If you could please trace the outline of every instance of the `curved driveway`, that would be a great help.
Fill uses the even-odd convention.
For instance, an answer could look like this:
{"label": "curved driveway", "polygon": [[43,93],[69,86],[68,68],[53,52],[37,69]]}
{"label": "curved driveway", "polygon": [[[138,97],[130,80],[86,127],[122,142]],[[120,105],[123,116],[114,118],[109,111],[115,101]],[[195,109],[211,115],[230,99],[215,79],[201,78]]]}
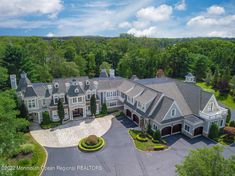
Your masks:
{"label": "curved driveway", "polygon": [[30,127],[30,132],[34,139],[43,146],[50,147],[54,147],[58,148],[65,147],[77,146],[80,139],[92,134],[94,134],[98,136],[102,136],[110,129],[112,121],[113,115],[109,115],[101,118],[92,119],[78,120],[71,121],[66,124],[50,129],[45,130],[41,129],[38,125],[34,124],[35,125]]}
{"label": "curved driveway", "polygon": [[[128,134],[128,128],[134,127],[134,124],[126,118],[118,118],[120,119],[113,118],[113,122],[111,128],[104,136],[107,143],[105,147],[99,151],[94,153],[84,153],[80,151],[76,147],[57,149],[59,148],[46,148],[48,152],[48,160],[43,175],[46,176],[54,176],[52,175],[61,176],[133,176],[131,175],[140,176],[154,176],[158,175],[165,176],[175,176],[175,165],[181,162],[184,156],[187,155],[189,149],[201,148],[205,146],[209,147],[214,145],[214,143],[203,137],[199,137],[191,140],[179,134],[174,136],[168,137],[167,140],[170,146],[171,146],[169,150],[157,152],[143,152],[138,150],[134,147],[133,143]],[[228,151],[226,148],[225,155],[235,154],[235,147],[230,147]]]}

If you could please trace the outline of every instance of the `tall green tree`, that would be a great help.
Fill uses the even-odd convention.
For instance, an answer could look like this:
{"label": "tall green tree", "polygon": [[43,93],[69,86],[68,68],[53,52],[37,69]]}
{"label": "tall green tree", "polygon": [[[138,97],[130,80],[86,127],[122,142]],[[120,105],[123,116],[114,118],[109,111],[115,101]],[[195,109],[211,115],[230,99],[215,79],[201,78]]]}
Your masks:
{"label": "tall green tree", "polygon": [[210,86],[212,82],[213,78],[213,76],[211,71],[210,68],[206,74],[206,78],[204,80],[207,86]]}
{"label": "tall green tree", "polygon": [[212,139],[216,139],[219,135],[219,128],[217,124],[216,123],[212,123],[210,127],[208,137]]}
{"label": "tall green tree", "polygon": [[213,78],[213,87],[214,89],[218,89],[218,85],[220,76],[220,74],[218,66],[218,64],[215,69],[214,75]]}
{"label": "tall green tree", "polygon": [[2,157],[11,156],[19,147],[19,146],[23,141],[22,135],[16,132],[20,124],[18,122],[16,116],[17,118],[18,113],[15,99],[14,94],[15,96],[15,92],[13,90],[7,91],[9,90],[2,92],[0,92],[0,122],[1,120],[0,127],[0,139],[1,143],[0,148],[0,156]]}
{"label": "tall green tree", "polygon": [[195,61],[194,72],[196,76],[196,78],[198,81],[202,81],[204,77],[205,79],[206,75],[206,74],[208,70],[208,58],[206,56],[202,55],[198,55],[197,58],[198,56],[196,63]]}
{"label": "tall green tree", "polygon": [[227,66],[223,71],[223,73],[218,82],[218,88],[221,94],[225,94],[229,93],[230,89],[229,83],[230,81],[231,76],[230,74],[230,70]]}
{"label": "tall green tree", "polygon": [[103,61],[101,65],[100,66],[100,70],[99,68],[100,72],[102,69],[106,69],[106,72],[109,73],[109,69],[111,69],[111,64],[109,64],[109,63],[104,61],[104,63]]}
{"label": "tall green tree", "polygon": [[73,60],[76,56],[76,51],[74,47],[70,46],[69,46],[65,49],[64,58],[68,61],[73,61]]}
{"label": "tall green tree", "polygon": [[29,118],[28,110],[24,102],[22,102],[19,108],[20,112],[19,117],[21,118],[25,118],[27,121]]}
{"label": "tall green tree", "polygon": [[95,55],[93,53],[89,53],[87,59],[87,71],[86,71],[88,76],[92,78],[93,77],[95,76],[96,64],[95,59]]}
{"label": "tall green tree", "polygon": [[79,71],[81,76],[85,76],[86,74],[87,61],[80,55],[78,55],[74,58],[73,62],[75,62],[78,67]]}
{"label": "tall green tree", "polygon": [[19,45],[7,44],[4,55],[3,62],[3,66],[8,69],[8,73],[10,74],[14,74],[18,75],[20,73],[21,65],[21,61],[23,60],[24,56],[24,52],[23,48]]}
{"label": "tall green tree", "polygon": [[61,125],[63,122],[63,120],[65,116],[64,107],[63,100],[61,99],[59,99],[57,106],[57,110],[60,121]]}
{"label": "tall green tree", "polygon": [[7,69],[3,67],[0,66],[0,89],[6,88],[7,84],[8,76]]}
{"label": "tall green tree", "polygon": [[96,105],[96,98],[94,94],[91,96],[90,103],[90,109],[92,116],[95,116],[97,108]]}
{"label": "tall green tree", "polygon": [[183,164],[176,165],[176,170],[179,175],[180,176],[199,176],[197,175],[204,176],[220,176],[222,175],[227,176],[234,175],[235,171],[234,162],[235,164],[235,157],[232,157],[228,159],[224,158],[223,153],[223,148],[222,148],[218,146],[215,146],[211,148],[205,148],[193,150],[191,150],[189,154],[184,159],[182,163]]}

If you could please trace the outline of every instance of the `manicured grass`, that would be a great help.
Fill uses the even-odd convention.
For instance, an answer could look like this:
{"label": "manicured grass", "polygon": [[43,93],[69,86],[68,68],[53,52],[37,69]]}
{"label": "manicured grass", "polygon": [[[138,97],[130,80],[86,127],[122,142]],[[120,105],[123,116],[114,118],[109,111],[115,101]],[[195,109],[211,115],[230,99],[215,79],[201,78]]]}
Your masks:
{"label": "manicured grass", "polygon": [[137,139],[137,135],[141,134],[141,131],[135,130],[129,130],[129,133],[133,139],[136,147],[137,148],[144,151],[149,151],[160,150],[165,149],[168,147],[165,145],[160,143],[156,143],[152,142],[152,141],[149,137],[147,141],[144,141],[142,142]]}
{"label": "manicured grass", "polygon": [[22,170],[16,171],[15,175],[19,175],[19,176],[23,175],[28,176],[37,176],[40,174],[42,166],[43,166],[46,161],[46,153],[43,147],[37,143],[29,133],[25,133],[24,136],[26,144],[31,144],[33,147],[33,151],[31,155],[23,155],[18,159],[13,158],[8,161],[10,165],[15,165],[25,167],[33,167],[33,170]]}
{"label": "manicured grass", "polygon": [[219,102],[223,104],[227,107],[230,108],[235,109],[235,101],[234,103],[233,99],[231,95],[224,96],[220,96],[219,92],[214,90],[211,86],[207,86],[204,82],[200,82],[196,84],[204,90],[208,92],[214,93]]}

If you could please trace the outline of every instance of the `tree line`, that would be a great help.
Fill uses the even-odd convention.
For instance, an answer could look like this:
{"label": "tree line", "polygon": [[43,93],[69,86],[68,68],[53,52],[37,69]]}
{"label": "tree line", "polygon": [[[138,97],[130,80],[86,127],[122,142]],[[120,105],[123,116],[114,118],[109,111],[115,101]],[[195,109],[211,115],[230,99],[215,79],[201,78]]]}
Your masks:
{"label": "tree line", "polygon": [[107,69],[111,67],[115,69],[117,75],[129,78],[134,74],[141,78],[155,77],[157,69],[162,68],[167,76],[175,78],[183,78],[189,72],[195,74],[198,81],[209,80],[212,82],[212,75],[216,80],[217,84],[223,87],[215,86],[223,91],[227,92],[235,85],[230,86],[230,81],[235,73],[235,40],[226,40],[218,38],[171,39],[137,38],[128,34],[121,34],[120,37],[113,38],[95,37],[52,38],[52,39],[37,37],[0,37],[0,84],[2,88],[7,86],[8,74],[16,74],[18,79],[21,71],[27,72],[29,77],[32,82],[46,82],[50,81],[54,78],[88,75],[90,77],[98,76],[102,68]]}

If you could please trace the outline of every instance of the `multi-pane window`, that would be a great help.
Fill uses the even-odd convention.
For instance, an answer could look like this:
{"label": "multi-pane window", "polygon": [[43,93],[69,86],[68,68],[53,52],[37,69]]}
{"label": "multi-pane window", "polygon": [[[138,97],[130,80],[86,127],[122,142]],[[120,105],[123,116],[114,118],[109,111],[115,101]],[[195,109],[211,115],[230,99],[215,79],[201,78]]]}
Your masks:
{"label": "multi-pane window", "polygon": [[223,120],[221,120],[220,123],[220,127],[224,126],[223,125]]}
{"label": "multi-pane window", "polygon": [[78,97],[78,102],[82,102],[82,97]]}
{"label": "multi-pane window", "polygon": [[117,102],[115,100],[114,102],[110,102],[109,105],[110,107],[114,107],[117,106]]}
{"label": "multi-pane window", "polygon": [[190,131],[190,127],[187,125],[185,125],[185,131],[189,132]]}
{"label": "multi-pane window", "polygon": [[72,100],[73,103],[77,103],[77,97],[74,97]]}
{"label": "multi-pane window", "polygon": [[28,100],[28,108],[35,108],[36,106],[36,100],[34,99],[30,100]]}

